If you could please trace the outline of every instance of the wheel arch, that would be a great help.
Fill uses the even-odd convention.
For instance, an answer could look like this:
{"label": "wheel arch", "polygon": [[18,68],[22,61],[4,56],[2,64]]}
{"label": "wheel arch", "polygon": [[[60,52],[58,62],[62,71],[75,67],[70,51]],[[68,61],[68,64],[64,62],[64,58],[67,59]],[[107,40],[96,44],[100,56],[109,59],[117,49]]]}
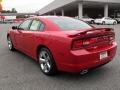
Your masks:
{"label": "wheel arch", "polygon": [[58,68],[57,65],[58,67],[56,60],[55,61],[54,56],[51,50],[48,46],[41,44],[42,45],[38,45],[36,49],[36,59],[38,63],[40,61],[38,60],[39,50],[42,48],[47,48],[52,55],[54,63],[55,63],[55,67]]}
{"label": "wheel arch", "polygon": [[[46,75],[52,75],[57,74],[58,69],[57,64],[51,51],[46,45],[38,45],[37,49],[36,50],[37,62],[39,62],[38,58],[39,56],[39,51],[41,48],[45,48],[48,49],[48,50],[52,57],[52,69],[50,70],[53,70],[49,72],[51,73],[45,73]],[[42,70],[42,69],[41,68],[41,70]],[[42,72],[44,73],[43,71]]]}
{"label": "wheel arch", "polygon": [[47,48],[50,52],[52,54],[51,50],[48,48],[48,46],[41,44],[42,45],[38,45],[36,49],[36,57],[38,62],[38,58],[39,50],[42,48]]}

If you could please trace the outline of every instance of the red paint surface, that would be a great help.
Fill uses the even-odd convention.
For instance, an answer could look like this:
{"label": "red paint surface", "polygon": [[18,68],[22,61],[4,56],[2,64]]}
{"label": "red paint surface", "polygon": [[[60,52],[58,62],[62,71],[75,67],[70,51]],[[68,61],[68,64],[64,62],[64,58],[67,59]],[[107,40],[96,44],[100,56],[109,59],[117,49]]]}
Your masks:
{"label": "red paint surface", "polygon": [[[115,55],[116,53],[117,45],[114,39],[115,35],[114,31],[108,28],[98,28],[100,29],[94,28],[90,30],[83,30],[79,31],[79,30],[66,31],[62,30],[56,25],[50,21],[49,21],[47,17],[35,17],[43,22],[44,22],[45,26],[44,31],[31,31],[13,30],[9,30],[8,34],[9,34],[12,39],[13,43],[15,48],[23,52],[33,58],[37,61],[37,50],[39,46],[44,46],[48,48],[51,52],[53,56],[57,66],[58,70],[70,72],[80,72],[81,70],[93,68],[107,63],[111,61]],[[106,51],[107,51],[108,55],[109,56],[105,58],[100,60],[100,53]],[[80,41],[84,42],[84,45],[81,45],[80,44],[80,43],[75,44],[76,41]],[[80,45],[79,48],[75,45]],[[89,41],[89,44],[86,42]]]}

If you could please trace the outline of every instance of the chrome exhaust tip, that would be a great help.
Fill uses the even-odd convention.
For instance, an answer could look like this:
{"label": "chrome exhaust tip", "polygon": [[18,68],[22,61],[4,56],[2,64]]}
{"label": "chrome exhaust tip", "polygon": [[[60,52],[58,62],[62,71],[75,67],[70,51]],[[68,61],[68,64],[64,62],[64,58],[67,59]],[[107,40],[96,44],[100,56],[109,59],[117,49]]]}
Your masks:
{"label": "chrome exhaust tip", "polygon": [[83,70],[79,73],[82,75],[86,74],[87,72],[88,74],[88,70]]}

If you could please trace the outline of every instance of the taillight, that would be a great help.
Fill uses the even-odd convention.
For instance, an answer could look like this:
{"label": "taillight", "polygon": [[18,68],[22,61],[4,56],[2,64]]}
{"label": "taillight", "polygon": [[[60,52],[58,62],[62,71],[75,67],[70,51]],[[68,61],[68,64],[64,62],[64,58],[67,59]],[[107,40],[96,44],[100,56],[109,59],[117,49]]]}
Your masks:
{"label": "taillight", "polygon": [[75,50],[81,49],[86,47],[87,46],[97,43],[110,42],[111,43],[115,41],[115,39],[114,35],[110,35],[112,36],[104,36],[91,38],[82,39],[78,40],[74,40],[72,44],[72,49]]}
{"label": "taillight", "polygon": [[110,44],[112,45],[113,44],[115,40],[115,36],[110,36],[109,39]]}
{"label": "taillight", "polygon": [[77,40],[73,41],[72,48],[74,50],[83,48],[83,47],[97,42],[97,38],[93,38],[89,39]]}
{"label": "taillight", "polygon": [[77,49],[81,48],[83,44],[82,40],[76,40],[78,41],[74,41],[72,47],[72,49]]}
{"label": "taillight", "polygon": [[92,44],[97,42],[97,38],[91,38],[89,39],[83,40],[83,45],[87,45]]}

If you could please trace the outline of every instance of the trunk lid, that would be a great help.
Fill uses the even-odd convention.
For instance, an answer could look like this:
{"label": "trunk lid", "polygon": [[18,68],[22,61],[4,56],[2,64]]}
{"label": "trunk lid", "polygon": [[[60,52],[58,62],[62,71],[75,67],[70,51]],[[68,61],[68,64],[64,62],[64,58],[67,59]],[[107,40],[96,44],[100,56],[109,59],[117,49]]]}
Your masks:
{"label": "trunk lid", "polygon": [[72,49],[75,50],[79,49],[84,48],[89,51],[92,51],[105,48],[108,47],[110,47],[114,41],[115,39],[115,34],[113,30],[114,29],[108,28],[95,28],[87,30],[79,31],[73,34],[69,34],[68,37],[73,38],[72,45]]}

